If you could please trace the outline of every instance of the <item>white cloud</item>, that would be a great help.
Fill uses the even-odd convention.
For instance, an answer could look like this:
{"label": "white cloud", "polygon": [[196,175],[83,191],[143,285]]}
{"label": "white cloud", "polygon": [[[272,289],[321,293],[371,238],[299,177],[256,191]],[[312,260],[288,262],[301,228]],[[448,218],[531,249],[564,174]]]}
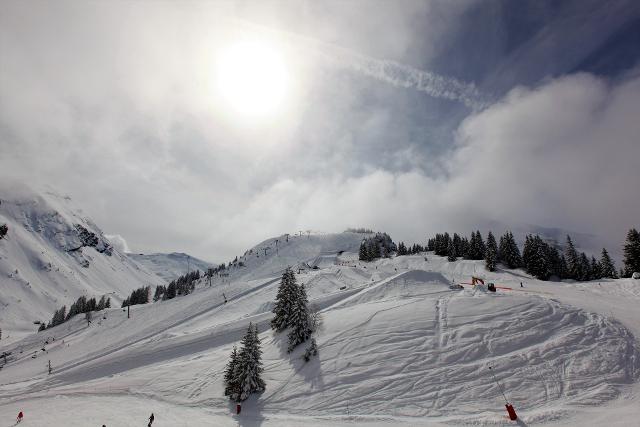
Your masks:
{"label": "white cloud", "polygon": [[116,248],[119,252],[124,253],[129,253],[130,251],[126,241],[122,236],[118,234],[112,235],[105,234],[105,237],[111,242],[112,246]]}
{"label": "white cloud", "polygon": [[381,170],[372,171],[360,177],[344,177],[340,175],[318,179],[287,179],[280,181],[254,196],[241,213],[224,223],[225,238],[232,238],[233,230],[243,230],[243,243],[251,244],[249,236],[265,236],[306,228],[338,230],[351,226],[367,226],[388,231],[397,238],[422,242],[427,233],[452,228],[465,232],[494,220],[509,224],[535,224],[553,226],[600,235],[612,245],[619,245],[629,227],[638,226],[640,203],[635,187],[640,184],[640,144],[637,139],[640,129],[640,78],[609,85],[606,81],[582,73],[553,81],[535,89],[515,88],[502,101],[464,121],[458,130],[457,147],[446,163],[449,178],[433,179],[417,171],[395,174]]}
{"label": "white cloud", "polygon": [[[423,241],[428,233],[453,228],[465,232],[489,220],[557,226],[611,236],[613,245],[620,242],[627,227],[636,226],[640,211],[633,185],[638,184],[640,78],[611,83],[583,74],[550,81],[534,89],[516,88],[500,102],[467,118],[457,130],[455,146],[445,154],[431,146],[446,145],[447,137],[437,130],[427,136],[429,125],[441,119],[435,112],[439,105],[422,103],[421,92],[400,90],[375,80],[387,74],[365,78],[344,65],[341,70],[303,59],[299,69],[306,83],[297,113],[271,129],[251,129],[219,119],[207,90],[206,54],[228,36],[229,22],[212,13],[195,14],[187,7],[176,21],[173,6],[163,4],[155,8],[126,3],[127,14],[98,3],[80,4],[82,19],[67,20],[69,8],[48,7],[0,16],[0,173],[37,184],[45,182],[71,194],[100,227],[126,236],[134,251],[186,251],[205,259],[223,260],[272,235],[304,228],[339,231],[350,226],[365,226],[390,232],[395,239]],[[409,50],[411,32],[398,31],[412,21],[409,9],[395,17],[393,31],[403,36],[375,46],[388,32],[380,30],[386,10],[364,25],[373,38],[369,50],[361,50],[357,38],[347,47],[371,57],[385,58],[388,52]],[[412,67],[397,83],[393,63],[391,79],[401,87],[416,81]],[[328,41],[332,43],[349,33],[346,23]],[[317,33],[325,36],[331,29],[330,22]],[[430,115],[428,124],[421,122],[422,113]],[[29,7],[14,2],[11,8]]]}

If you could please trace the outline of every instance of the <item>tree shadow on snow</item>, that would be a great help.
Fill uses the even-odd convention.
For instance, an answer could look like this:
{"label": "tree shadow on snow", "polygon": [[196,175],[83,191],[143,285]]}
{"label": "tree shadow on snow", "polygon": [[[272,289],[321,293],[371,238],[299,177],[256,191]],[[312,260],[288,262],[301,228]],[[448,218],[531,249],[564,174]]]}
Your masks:
{"label": "tree shadow on snow", "polygon": [[299,361],[300,365],[297,370],[297,371],[313,389],[320,390],[324,390],[324,385],[322,368],[320,358],[320,350],[319,354],[315,356],[311,356],[310,360],[306,363],[303,358],[299,356]]}
{"label": "tree shadow on snow", "polygon": [[264,404],[258,399],[262,393],[258,394],[251,395],[246,401],[240,403],[241,405],[241,414],[236,414],[236,407],[237,403],[233,401],[229,401],[229,409],[233,415],[231,416],[237,423],[238,427],[260,427],[266,419],[262,414]]}
{"label": "tree shadow on snow", "polygon": [[528,425],[520,418],[519,417],[516,421],[516,422],[518,426],[527,427]]}
{"label": "tree shadow on snow", "polygon": [[[278,348],[281,358],[289,363],[295,371],[295,375],[300,375],[314,389],[320,390],[324,389],[323,373],[321,367],[320,355],[321,349],[318,345],[318,355],[312,356],[308,362],[305,362],[303,356],[307,347],[311,344],[310,340],[301,344],[290,353],[287,351],[288,345],[286,333],[274,335],[274,345]],[[318,336],[313,337],[317,339]]]}

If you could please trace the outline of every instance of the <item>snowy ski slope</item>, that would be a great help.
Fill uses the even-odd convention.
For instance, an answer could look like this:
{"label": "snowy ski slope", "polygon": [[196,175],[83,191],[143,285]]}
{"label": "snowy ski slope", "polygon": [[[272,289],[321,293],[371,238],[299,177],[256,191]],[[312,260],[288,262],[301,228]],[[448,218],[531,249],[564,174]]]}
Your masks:
{"label": "snowy ski slope", "polygon": [[[639,281],[626,279],[577,284],[540,282],[517,270],[484,271],[483,262],[461,261],[451,263],[430,253],[360,263],[356,252],[363,235],[349,233],[278,237],[278,252],[273,238],[261,243],[239,259],[245,267],[231,267],[228,276],[215,277],[210,286],[204,279],[192,295],[131,308],[131,319],[120,309],[104,310],[89,327],[82,319],[75,319],[60,326],[0,348],[12,352],[11,360],[0,372],[0,420],[12,420],[20,409],[26,412],[25,426],[134,426],[143,425],[150,412],[156,413],[155,426],[184,426],[417,425],[518,425],[506,419],[503,399],[487,368],[491,366],[521,418],[520,425],[637,425],[640,410],[640,346]],[[318,335],[319,357],[305,364],[301,358],[303,348],[287,355],[285,334],[274,334],[268,327],[280,273],[288,265],[296,266],[296,279],[307,287],[310,301],[322,311],[324,323]],[[233,413],[234,406],[222,396],[222,373],[233,344],[237,344],[251,320],[259,325],[267,391],[244,402],[241,416]],[[449,290],[450,282],[467,282],[473,274],[513,289],[490,294],[479,289]],[[51,359],[53,373],[48,376],[45,365]]]}

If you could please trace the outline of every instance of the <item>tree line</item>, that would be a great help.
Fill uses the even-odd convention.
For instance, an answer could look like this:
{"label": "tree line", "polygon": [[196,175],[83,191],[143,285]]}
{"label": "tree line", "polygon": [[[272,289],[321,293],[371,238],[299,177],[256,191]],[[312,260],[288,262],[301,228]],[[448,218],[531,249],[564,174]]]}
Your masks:
{"label": "tree line", "polygon": [[200,270],[197,270],[186,274],[170,282],[168,286],[160,285],[156,287],[153,299],[155,301],[172,299],[177,296],[188,295],[195,290],[195,282],[201,278]]}
{"label": "tree line", "polygon": [[498,244],[492,232],[488,231],[486,243],[480,231],[472,232],[468,238],[455,233],[451,236],[448,232],[436,234],[433,238],[428,239],[427,249],[440,256],[446,256],[451,263],[460,257],[471,260],[485,260],[486,270],[495,271],[499,263],[511,269],[522,268],[528,273],[541,280],[548,280],[552,278],[585,281],[607,278],[630,277],[635,272],[640,271],[640,233],[633,228],[628,232],[624,248],[624,267],[617,271],[614,263],[607,250],[603,247],[598,260],[594,256],[588,257],[586,253],[577,251],[570,236],[568,234],[564,246],[560,247],[553,242],[546,241],[538,235],[528,234],[521,253],[512,233],[508,231],[501,237]]}
{"label": "tree line", "polygon": [[406,246],[404,242],[399,242],[397,246],[397,255],[399,256],[410,255],[418,254],[423,252],[427,249],[421,245],[417,244],[415,244],[409,247]]}
{"label": "tree line", "polygon": [[103,295],[97,303],[95,298],[88,299],[84,296],[79,297],[70,307],[68,313],[66,305],[55,311],[55,312],[48,324],[41,322],[38,332],[61,324],[69,320],[78,314],[83,314],[102,310],[111,307],[111,298]]}
{"label": "tree line", "polygon": [[150,286],[142,287],[136,289],[123,301],[121,306],[122,308],[134,305],[145,304],[149,302]]}
{"label": "tree line", "polygon": [[385,258],[389,257],[392,253],[397,251],[397,247],[390,237],[387,233],[376,233],[375,235],[363,239],[359,249],[359,260],[368,262],[382,257]]}

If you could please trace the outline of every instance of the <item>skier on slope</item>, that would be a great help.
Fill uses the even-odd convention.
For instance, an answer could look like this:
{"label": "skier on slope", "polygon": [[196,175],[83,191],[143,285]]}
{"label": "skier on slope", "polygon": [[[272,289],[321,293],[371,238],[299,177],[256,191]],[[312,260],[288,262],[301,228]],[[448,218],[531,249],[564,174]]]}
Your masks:
{"label": "skier on slope", "polygon": [[24,412],[20,411],[17,417],[16,422],[16,423],[20,423],[23,419],[23,413]]}
{"label": "skier on slope", "polygon": [[149,420],[148,427],[151,427],[153,422],[155,418],[153,413],[152,412],[149,418]]}

